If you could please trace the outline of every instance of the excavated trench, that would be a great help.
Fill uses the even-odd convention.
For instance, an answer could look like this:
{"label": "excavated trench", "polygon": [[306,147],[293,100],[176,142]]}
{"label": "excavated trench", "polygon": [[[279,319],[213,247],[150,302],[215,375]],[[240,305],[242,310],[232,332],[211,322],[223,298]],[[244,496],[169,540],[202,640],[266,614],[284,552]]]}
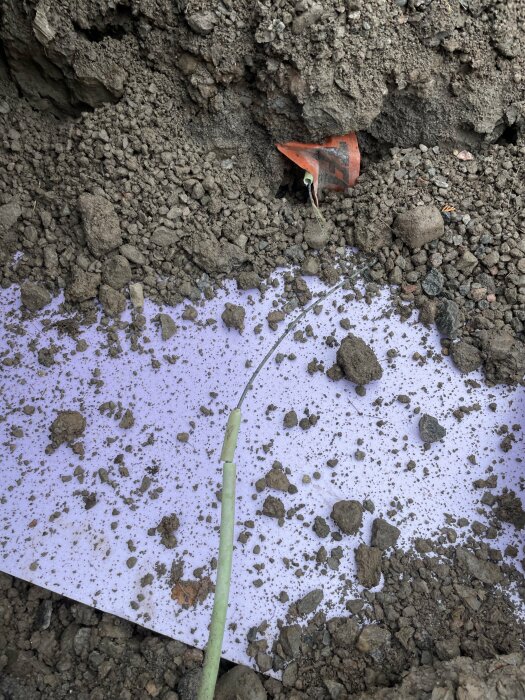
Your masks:
{"label": "excavated trench", "polygon": [[[65,291],[66,307],[90,316],[98,299],[109,317],[117,317],[126,302],[123,289],[111,287],[112,267],[88,244],[82,195],[102,199],[105,219],[116,222],[118,251],[109,262],[143,285],[145,295],[164,304],[201,300],[225,278],[235,276],[242,288],[254,288],[278,267],[291,265],[332,285],[339,277],[334,261],[349,244],[378,259],[370,272],[372,284],[395,286],[400,315],[418,314],[423,323],[454,327],[454,333],[443,332],[443,350],[465,374],[482,366],[488,381],[520,384],[525,373],[525,264],[524,165],[525,5],[521,2],[490,0],[298,0],[225,0],[213,4],[203,0],[29,0],[0,6],[0,280],[3,286],[32,280],[52,295]],[[456,691],[463,677],[479,678],[487,697],[510,698],[523,687],[524,663],[519,651],[519,625],[498,598],[499,619],[468,617],[481,642],[466,641],[459,657],[445,650],[434,665],[428,663],[429,640],[422,640],[417,651],[403,649],[387,682],[364,664],[350,670],[370,679],[363,698],[419,698],[445,677]],[[290,139],[312,141],[356,130],[363,155],[362,176],[353,190],[343,195],[327,194],[322,203],[328,238],[319,249],[308,245],[306,231],[313,223],[300,171],[282,160],[273,143]],[[420,206],[451,207],[440,239],[411,246],[396,236],[396,216]],[[446,626],[435,634],[456,651],[455,634]],[[393,568],[407,565],[402,552],[391,555]],[[515,655],[502,666],[491,660],[504,652]],[[476,595],[483,601],[493,595],[477,582]],[[504,643],[501,628],[513,624],[513,638]],[[21,602],[32,593],[15,581]],[[73,610],[74,625],[90,615]],[[3,692],[18,698],[8,680]],[[278,698],[290,692],[270,685]],[[517,587],[522,586],[522,574],[513,569]],[[466,587],[463,570],[454,581]],[[402,685],[375,691],[375,685]],[[409,559],[413,575],[420,565]],[[22,253],[16,266],[12,261],[15,252]],[[428,291],[437,280],[439,292]],[[143,632],[133,631],[134,644]]]}

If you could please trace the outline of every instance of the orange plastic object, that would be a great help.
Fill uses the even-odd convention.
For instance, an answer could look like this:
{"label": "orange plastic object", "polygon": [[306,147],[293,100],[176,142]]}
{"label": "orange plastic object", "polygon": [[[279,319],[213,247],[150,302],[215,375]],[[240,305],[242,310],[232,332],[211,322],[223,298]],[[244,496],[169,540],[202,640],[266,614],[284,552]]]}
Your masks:
{"label": "orange plastic object", "polygon": [[320,144],[289,142],[282,144],[276,144],[278,150],[300,167],[313,176],[313,192],[315,199],[322,189],[337,191],[342,191],[355,185],[360,171],[360,153],[356,135],[352,132],[346,135],[329,137],[326,141]]}

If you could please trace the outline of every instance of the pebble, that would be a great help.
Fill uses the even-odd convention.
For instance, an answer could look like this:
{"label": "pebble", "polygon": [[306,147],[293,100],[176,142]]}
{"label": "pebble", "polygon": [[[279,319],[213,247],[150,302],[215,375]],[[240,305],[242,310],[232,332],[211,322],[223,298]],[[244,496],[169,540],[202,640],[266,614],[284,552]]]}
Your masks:
{"label": "pebble", "polygon": [[458,304],[452,300],[446,299],[439,304],[436,313],[435,321],[438,331],[446,338],[454,339],[462,325],[462,320]]}
{"label": "pebble", "polygon": [[426,294],[430,296],[435,296],[439,295],[442,291],[444,286],[445,280],[444,276],[436,269],[432,269],[425,277],[422,283],[422,287]]}
{"label": "pebble", "polygon": [[446,429],[442,426],[440,424],[435,417],[425,413],[421,417],[418,424],[420,437],[426,443],[432,443],[441,440],[446,434]]}
{"label": "pebble", "polygon": [[334,521],[343,533],[349,535],[353,535],[357,533],[361,527],[362,523],[363,508],[359,502],[355,500],[343,500],[335,503],[332,509],[331,516]]}

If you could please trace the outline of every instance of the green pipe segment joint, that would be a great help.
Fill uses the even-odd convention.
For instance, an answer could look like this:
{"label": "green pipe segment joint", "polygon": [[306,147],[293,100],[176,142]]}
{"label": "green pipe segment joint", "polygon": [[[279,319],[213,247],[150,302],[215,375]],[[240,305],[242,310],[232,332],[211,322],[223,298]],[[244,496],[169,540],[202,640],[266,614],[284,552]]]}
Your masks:
{"label": "green pipe segment joint", "polygon": [[240,427],[241,417],[241,413],[240,409],[234,409],[230,414],[228,421],[220,459],[223,462],[232,462],[237,445],[237,441]]}

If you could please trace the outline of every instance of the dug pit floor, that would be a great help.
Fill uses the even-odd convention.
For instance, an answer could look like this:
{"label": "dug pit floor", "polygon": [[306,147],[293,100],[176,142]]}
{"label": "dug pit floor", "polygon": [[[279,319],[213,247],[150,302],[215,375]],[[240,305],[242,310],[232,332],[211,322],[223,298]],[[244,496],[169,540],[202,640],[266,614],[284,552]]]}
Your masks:
{"label": "dug pit floor", "polygon": [[[488,383],[522,384],[525,370],[525,275],[524,158],[525,4],[492,0],[443,0],[252,2],[225,0],[212,8],[199,0],[32,1],[5,5],[0,13],[0,279],[2,286],[21,285],[26,327],[62,291],[66,298],[60,331],[76,339],[82,353],[81,325],[97,320],[96,310],[103,305],[109,353],[118,358],[116,319],[131,302],[135,311],[128,337],[140,346],[142,296],[168,306],[184,302],[188,319],[201,299],[211,297],[225,278],[234,277],[243,290],[261,287],[278,266],[291,266],[330,285],[339,280],[339,259],[356,246],[368,264],[369,291],[391,284],[397,314],[439,327],[443,357],[465,373],[481,369]],[[522,599],[522,493],[505,493],[488,473],[482,488],[492,520],[473,523],[471,539],[458,547],[452,531],[381,557],[384,590],[368,593],[363,602],[348,600],[349,619],[326,620],[317,614],[299,630],[291,623],[280,638],[266,639],[264,620],[247,641],[257,666],[286,671],[282,681],[253,674],[244,679],[256,698],[435,698],[462,697],[524,698],[523,631],[512,602],[499,592],[501,580]],[[0,691],[5,698],[159,698],[190,700],[202,658],[201,652],[6,576],[1,576]],[[289,139],[312,140],[356,130],[364,154],[364,170],[354,190],[321,199],[327,229],[320,235],[293,172],[276,152],[274,142]],[[512,425],[497,425],[503,458],[518,449],[523,433]],[[515,548],[501,554],[490,542],[498,522],[515,529]],[[271,322],[277,326],[307,294],[300,280],[288,285],[292,307],[275,309]],[[43,371],[51,366],[59,350],[51,345],[34,348]],[[430,241],[421,214],[423,208],[440,217]],[[104,409],[125,426],[134,421],[122,405]],[[18,363],[16,343],[1,360],[6,368]],[[318,555],[337,566],[336,542]],[[176,331],[162,313],[158,322],[164,338]],[[235,334],[245,320],[234,309],[229,316]],[[95,506],[94,491],[85,490],[85,506]],[[459,407],[456,421],[478,408]],[[312,358],[311,372],[330,371]],[[79,459],[82,440],[69,437]],[[269,474],[270,484],[283,483],[282,474]],[[177,535],[157,523],[168,542]],[[70,423],[55,428],[55,443]],[[234,674],[229,685],[243,685]]]}

